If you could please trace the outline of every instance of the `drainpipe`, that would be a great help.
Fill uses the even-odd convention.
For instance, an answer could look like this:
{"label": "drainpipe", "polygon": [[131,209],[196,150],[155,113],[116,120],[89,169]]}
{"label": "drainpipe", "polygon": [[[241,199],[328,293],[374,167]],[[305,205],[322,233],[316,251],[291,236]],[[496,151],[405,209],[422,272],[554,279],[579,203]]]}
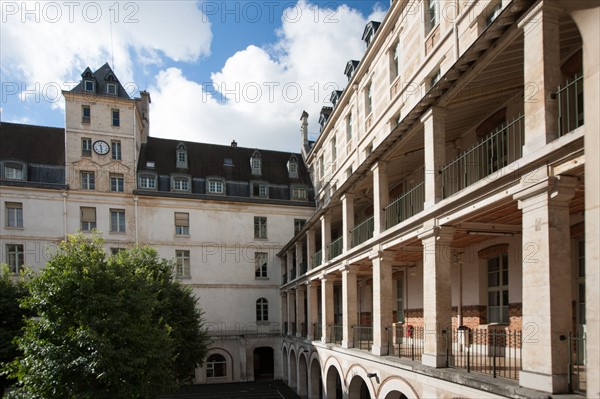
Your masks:
{"label": "drainpipe", "polygon": [[460,255],[459,254],[458,265],[458,290],[459,294],[457,310],[457,320],[458,326],[459,326],[463,325],[462,308],[462,263],[463,263]]}
{"label": "drainpipe", "polygon": [[458,31],[457,24],[458,12],[454,17],[453,26],[452,26],[454,42],[454,60],[455,64],[458,61],[460,53],[459,52],[459,44]]}
{"label": "drainpipe", "polygon": [[138,245],[138,198],[139,200],[138,196],[134,196],[134,210],[135,230],[135,244]]}
{"label": "drainpipe", "polygon": [[63,200],[63,230],[64,234],[63,235],[65,241],[67,238],[67,201],[68,193],[65,191],[62,192]]}

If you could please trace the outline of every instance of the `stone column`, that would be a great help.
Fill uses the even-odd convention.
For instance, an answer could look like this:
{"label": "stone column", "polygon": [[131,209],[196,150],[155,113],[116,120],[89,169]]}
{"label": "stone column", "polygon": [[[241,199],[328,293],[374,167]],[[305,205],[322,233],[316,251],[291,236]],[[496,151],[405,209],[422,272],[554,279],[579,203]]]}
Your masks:
{"label": "stone column", "polygon": [[295,244],[296,264],[296,276],[300,276],[303,272],[302,268],[303,260],[303,248],[302,241],[297,241]]}
{"label": "stone column", "polygon": [[394,258],[394,252],[389,252],[379,251],[370,255],[373,269],[373,315],[372,319],[373,325],[373,340],[372,353],[375,355],[388,355],[388,340],[392,338],[388,330],[392,326],[393,318],[394,301],[393,294],[392,265]]}
{"label": "stone column", "polygon": [[[247,349],[246,340],[244,336],[239,338],[240,370],[240,380],[246,382],[244,381],[248,381],[248,377],[247,356]],[[251,378],[252,382],[254,380],[254,376],[252,372]]]}
{"label": "stone column", "polygon": [[288,289],[288,300],[287,304],[288,310],[288,330],[287,335],[293,335],[292,330],[293,332],[292,326],[296,322],[295,303],[295,290],[290,289],[289,291]]}
{"label": "stone column", "polygon": [[302,283],[302,285],[296,285],[296,314],[297,324],[296,337],[302,337],[302,327],[305,322],[305,310],[304,306],[305,290],[304,292],[305,287]]}
{"label": "stone column", "polygon": [[568,393],[568,344],[560,338],[566,337],[572,328],[571,282],[570,226],[569,203],[574,194],[577,183],[576,177],[562,176],[550,176],[516,194],[522,214],[523,270],[522,282],[523,308],[523,330],[526,335],[522,345],[522,370],[518,381],[522,386],[552,393]]}
{"label": "stone column", "polygon": [[454,230],[450,227],[440,227],[436,226],[429,229],[418,237],[422,240],[423,248],[423,296],[425,337],[424,350],[422,357],[422,364],[432,367],[446,367],[446,340],[443,332],[451,327],[451,306],[452,301],[451,294],[451,246]]}
{"label": "stone column", "polygon": [[558,101],[554,95],[561,81],[560,59],[559,22],[558,14],[549,1],[542,0],[523,17],[519,25],[524,34],[524,103],[525,125],[525,142],[523,151],[524,155],[528,154],[544,146],[558,137]]}
{"label": "stone column", "polygon": [[331,242],[331,217],[329,214],[325,214],[320,217],[321,225],[321,233],[322,237],[321,242],[322,260],[322,264],[329,260],[328,247]]}
{"label": "stone column", "polygon": [[388,163],[379,161],[372,166],[371,169],[373,176],[373,192],[374,232],[374,236],[377,236],[386,230],[385,208],[389,203],[389,188],[387,168]]}
{"label": "stone column", "polygon": [[439,172],[446,162],[445,145],[445,128],[446,110],[442,108],[433,106],[422,116],[421,121],[424,126],[424,145],[425,179],[425,209],[432,206],[443,198],[442,183],[442,177]]}
{"label": "stone column", "polygon": [[315,267],[313,264],[313,257],[315,253],[316,249],[315,231],[312,229],[308,229],[306,233],[307,245],[307,270],[311,270]]}
{"label": "stone column", "polygon": [[343,332],[342,347],[347,348],[353,347],[354,341],[354,331],[353,327],[358,324],[357,315],[357,280],[358,266],[354,265],[346,265],[344,270],[342,272],[342,291],[343,313]]}
{"label": "stone column", "polygon": [[282,293],[281,291],[281,318],[283,325],[283,331],[282,331],[286,336],[289,328],[288,311],[288,295],[287,291],[283,291]]}
{"label": "stone column", "polygon": [[330,342],[330,337],[328,333],[329,327],[333,325],[334,321],[334,303],[333,299],[334,295],[334,289],[333,285],[334,277],[332,276],[323,275],[321,279],[321,292],[322,318],[321,322],[322,326],[322,343]]}
{"label": "stone column", "polygon": [[292,275],[292,270],[294,266],[293,251],[294,250],[289,249],[286,253],[287,268],[286,272],[288,277],[287,281],[289,282],[293,280]]}
{"label": "stone column", "polygon": [[351,193],[346,193],[341,197],[342,203],[343,241],[343,251],[344,253],[348,251],[352,248],[352,235],[351,231],[354,227],[355,222],[354,215],[354,195]]}
{"label": "stone column", "polygon": [[318,316],[318,293],[317,289],[318,283],[315,281],[308,281],[306,284],[307,310],[307,338],[310,342],[314,339],[314,335],[313,326],[319,323]]}

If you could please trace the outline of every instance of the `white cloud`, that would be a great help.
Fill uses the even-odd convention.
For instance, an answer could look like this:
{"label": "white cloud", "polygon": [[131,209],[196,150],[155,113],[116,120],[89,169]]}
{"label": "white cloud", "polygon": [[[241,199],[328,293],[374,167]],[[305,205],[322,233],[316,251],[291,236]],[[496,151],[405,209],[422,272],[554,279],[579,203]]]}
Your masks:
{"label": "white cloud", "polygon": [[[25,2],[1,1],[2,16],[1,35],[3,81],[15,84],[22,88],[37,88],[42,90],[49,85],[70,89],[72,83],[79,81],[81,73],[87,65],[93,69],[102,65],[108,60],[122,83],[134,82],[134,62],[160,63],[163,56],[176,61],[194,61],[209,54],[212,37],[210,24],[194,2],[143,1],[139,2],[45,2],[35,1]],[[178,29],[165,29],[166,26],[176,26]],[[62,106],[64,102],[58,101],[54,106]]]}
{"label": "white cloud", "polygon": [[[169,69],[159,74],[154,86],[150,88],[153,100],[152,109],[151,135],[227,144],[234,138],[241,146],[284,150],[298,152],[300,147],[299,120],[302,111],[307,110],[311,115],[311,131],[317,131],[318,113],[334,89],[344,90],[347,80],[343,72],[347,61],[351,59],[361,59],[365,46],[360,37],[369,19],[344,4],[335,9],[318,7],[300,0],[293,11],[283,15],[302,15],[298,18],[283,18],[278,41],[265,48],[249,46],[231,56],[220,71],[213,73],[211,77],[216,89],[228,98],[227,103],[218,102],[208,94],[211,90],[187,79],[179,69]],[[373,17],[381,17],[381,9],[373,12]]]}

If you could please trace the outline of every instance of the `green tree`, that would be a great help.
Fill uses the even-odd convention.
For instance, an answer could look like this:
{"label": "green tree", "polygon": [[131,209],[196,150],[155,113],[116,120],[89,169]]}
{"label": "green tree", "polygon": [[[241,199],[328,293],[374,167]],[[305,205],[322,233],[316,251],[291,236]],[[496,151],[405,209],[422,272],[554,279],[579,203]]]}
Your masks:
{"label": "green tree", "polygon": [[[0,364],[10,362],[21,354],[14,340],[17,336],[21,334],[21,329],[23,325],[24,311],[19,306],[19,300],[25,296],[27,291],[24,286],[21,278],[14,278],[6,264],[0,264]],[[4,389],[8,387],[10,382],[4,375],[0,375],[0,397]]]}
{"label": "green tree", "polygon": [[187,381],[193,368],[201,364],[206,353],[208,339],[202,325],[203,321],[190,290],[174,280],[170,262],[159,260],[156,250],[146,247],[138,247],[106,257],[103,240],[99,237],[88,240],[79,235],[68,238],[43,270],[28,283],[30,295],[21,302],[22,306],[37,316],[26,321],[23,335],[17,342],[24,355],[12,364],[12,375],[18,378],[20,387],[13,397],[24,394],[29,398],[57,399],[150,398],[161,392],[170,390]]}

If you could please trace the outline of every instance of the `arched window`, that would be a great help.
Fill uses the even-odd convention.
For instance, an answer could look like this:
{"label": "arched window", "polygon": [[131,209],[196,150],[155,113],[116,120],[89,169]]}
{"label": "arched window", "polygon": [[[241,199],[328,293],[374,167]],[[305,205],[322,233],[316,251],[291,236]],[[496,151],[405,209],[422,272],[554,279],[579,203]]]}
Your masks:
{"label": "arched window", "polygon": [[206,366],[207,378],[212,378],[227,377],[227,362],[224,356],[217,354],[213,354],[208,357],[206,362]]}
{"label": "arched window", "polygon": [[250,161],[251,165],[251,171],[252,175],[261,175],[262,173],[262,168],[261,155],[258,151],[254,151]]}
{"label": "arched window", "polygon": [[182,168],[187,169],[188,167],[188,159],[186,146],[182,143],[177,144],[176,159],[176,167],[178,168]]}
{"label": "arched window", "polygon": [[268,321],[268,301],[264,298],[259,298],[256,302],[256,320],[259,321]]}
{"label": "arched window", "polygon": [[292,155],[289,160],[287,165],[288,169],[288,173],[290,178],[297,178],[299,177],[298,166],[298,161],[295,155]]}

